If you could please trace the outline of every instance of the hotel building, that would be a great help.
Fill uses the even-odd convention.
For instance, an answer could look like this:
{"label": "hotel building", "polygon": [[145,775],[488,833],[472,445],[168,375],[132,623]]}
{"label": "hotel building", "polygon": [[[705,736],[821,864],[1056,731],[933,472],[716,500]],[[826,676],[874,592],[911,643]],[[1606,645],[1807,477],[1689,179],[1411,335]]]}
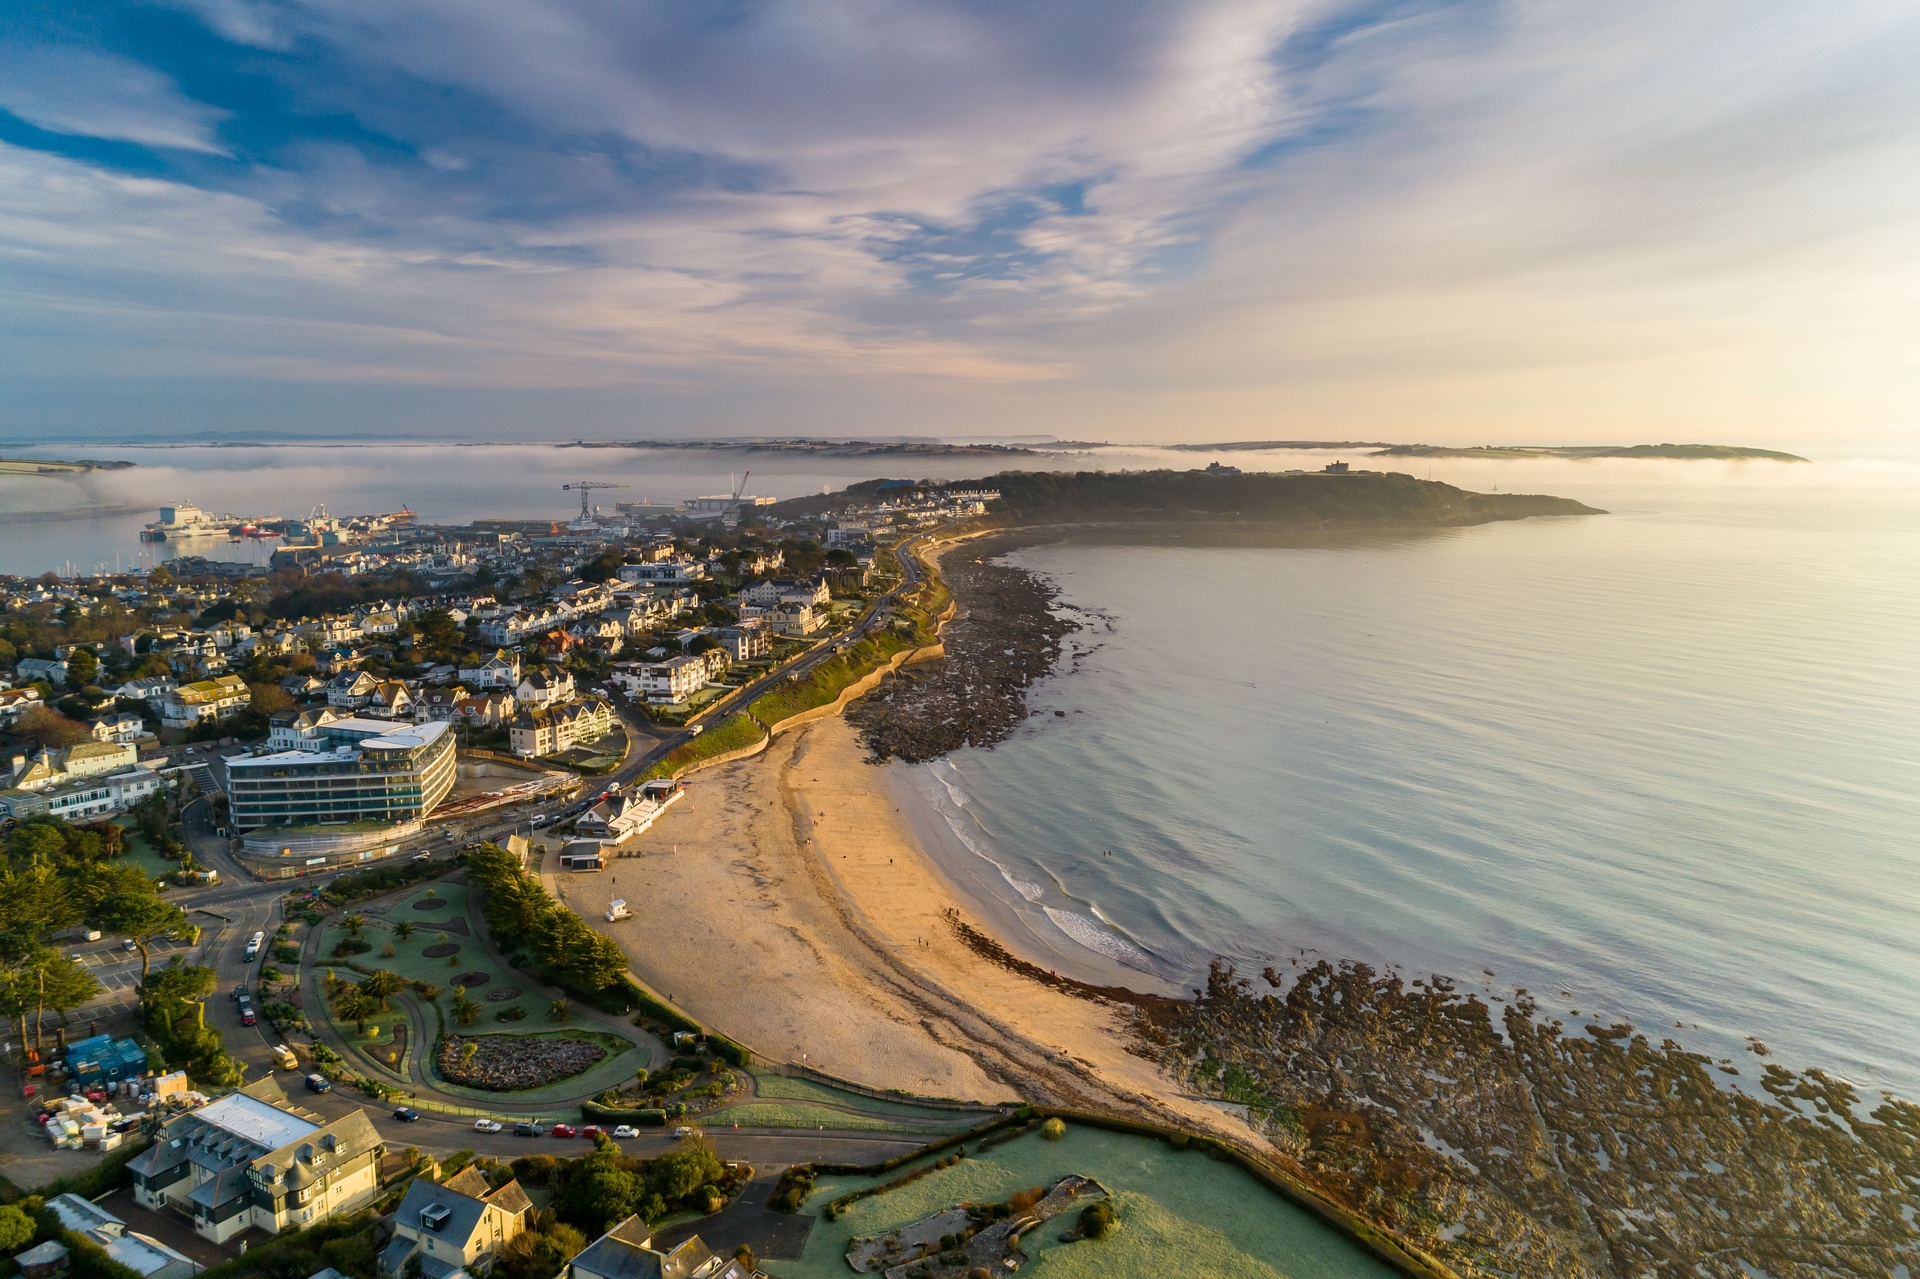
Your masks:
{"label": "hotel building", "polygon": [[413,823],[427,816],[455,786],[456,740],[445,721],[415,724],[347,717],[312,725],[313,746],[228,761],[230,809],[234,827],[244,830],[284,826],[301,827],[364,823]]}

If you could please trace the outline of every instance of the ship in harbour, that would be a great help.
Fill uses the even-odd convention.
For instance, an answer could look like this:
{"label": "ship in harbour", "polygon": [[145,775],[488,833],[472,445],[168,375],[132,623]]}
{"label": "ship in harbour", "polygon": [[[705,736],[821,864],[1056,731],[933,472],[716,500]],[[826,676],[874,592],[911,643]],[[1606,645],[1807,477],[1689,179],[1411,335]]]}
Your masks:
{"label": "ship in harbour", "polygon": [[141,533],[141,540],[148,542],[170,542],[199,538],[228,536],[231,517],[216,517],[190,504],[176,504],[159,508],[159,520],[146,526]]}

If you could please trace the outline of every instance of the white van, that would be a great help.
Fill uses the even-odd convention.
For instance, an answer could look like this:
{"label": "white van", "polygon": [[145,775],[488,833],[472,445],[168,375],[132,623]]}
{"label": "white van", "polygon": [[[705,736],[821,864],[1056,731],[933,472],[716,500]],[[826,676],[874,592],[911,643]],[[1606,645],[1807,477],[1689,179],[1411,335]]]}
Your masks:
{"label": "white van", "polygon": [[251,961],[257,958],[265,938],[264,931],[256,931],[251,936],[246,946],[245,953],[245,960]]}

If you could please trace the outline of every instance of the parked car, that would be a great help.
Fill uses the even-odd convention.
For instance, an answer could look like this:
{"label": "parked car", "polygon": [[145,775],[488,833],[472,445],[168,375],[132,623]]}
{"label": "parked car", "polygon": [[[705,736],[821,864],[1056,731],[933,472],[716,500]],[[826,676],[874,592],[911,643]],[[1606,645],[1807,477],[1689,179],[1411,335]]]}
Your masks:
{"label": "parked car", "polygon": [[124,952],[131,952],[137,950],[137,943],[131,938],[126,938],[121,942],[120,949]]}
{"label": "parked car", "polygon": [[324,1093],[330,1091],[332,1086],[331,1081],[321,1074],[311,1073],[306,1076],[305,1085],[308,1090],[315,1093]]}
{"label": "parked car", "polygon": [[532,1137],[538,1137],[544,1135],[544,1128],[536,1121],[520,1121],[515,1124],[514,1130],[516,1135]]}
{"label": "parked car", "polygon": [[393,1116],[396,1120],[409,1123],[418,1121],[421,1117],[420,1112],[410,1107],[401,1106],[393,1112]]}
{"label": "parked car", "polygon": [[244,954],[245,959],[249,962],[257,958],[265,938],[264,931],[255,931],[248,940]]}
{"label": "parked car", "polygon": [[640,1135],[637,1129],[630,1125],[621,1124],[615,1127],[611,1132],[611,1136],[617,1139],[625,1139],[636,1138]]}
{"label": "parked car", "polygon": [[599,1125],[587,1125],[579,1128],[579,1136],[590,1140],[602,1136],[604,1131]]}
{"label": "parked car", "polygon": [[231,994],[231,998],[237,1002],[244,1002],[248,1000],[250,996],[249,987],[243,983],[235,986]]}
{"label": "parked car", "polygon": [[474,1130],[486,1133],[500,1133],[503,1129],[503,1125],[499,1122],[484,1118],[476,1121],[473,1126]]}
{"label": "parked car", "polygon": [[290,1070],[297,1069],[299,1063],[296,1054],[286,1044],[275,1045],[271,1051],[276,1063],[280,1068]]}
{"label": "parked car", "polygon": [[576,1131],[570,1124],[558,1123],[551,1128],[551,1136],[558,1138],[571,1138],[576,1135]]}
{"label": "parked car", "polygon": [[432,852],[422,852],[414,856],[411,860],[416,862],[423,861],[432,861]]}
{"label": "parked car", "polygon": [[241,1004],[241,1025],[250,1027],[257,1024],[257,1016],[251,1004]]}
{"label": "parked car", "polygon": [[673,1135],[675,1140],[685,1139],[691,1136],[694,1132],[693,1128],[686,1126],[679,1126],[674,1129]]}

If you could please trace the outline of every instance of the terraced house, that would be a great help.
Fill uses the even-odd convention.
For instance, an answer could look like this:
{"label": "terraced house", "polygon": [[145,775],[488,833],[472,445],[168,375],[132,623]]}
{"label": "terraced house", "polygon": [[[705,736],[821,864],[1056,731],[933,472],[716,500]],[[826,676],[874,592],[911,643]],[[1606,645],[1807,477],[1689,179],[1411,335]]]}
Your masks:
{"label": "terraced house", "polygon": [[528,758],[556,753],[599,738],[611,731],[612,715],[606,703],[595,700],[560,706],[537,709],[515,719],[510,726],[510,741],[513,754]]}
{"label": "terraced house", "polygon": [[189,1216],[197,1233],[219,1244],[252,1227],[274,1233],[361,1208],[378,1194],[378,1166],[385,1146],[363,1110],[328,1123],[293,1107],[270,1078],[166,1122],[151,1146],[128,1163],[137,1203],[154,1210],[169,1208]]}

